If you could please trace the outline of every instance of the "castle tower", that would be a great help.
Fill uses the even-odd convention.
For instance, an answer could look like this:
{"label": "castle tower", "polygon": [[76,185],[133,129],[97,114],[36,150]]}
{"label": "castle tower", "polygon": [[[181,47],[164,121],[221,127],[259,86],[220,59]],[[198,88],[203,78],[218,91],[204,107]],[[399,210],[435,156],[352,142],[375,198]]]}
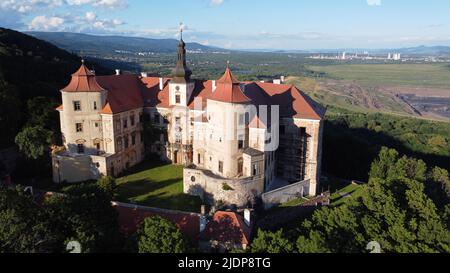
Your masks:
{"label": "castle tower", "polygon": [[209,125],[208,132],[211,132],[211,136],[207,140],[208,155],[206,155],[207,161],[207,167],[215,173],[226,178],[231,178],[244,175],[246,172],[244,168],[245,164],[244,154],[248,146],[248,141],[249,137],[248,130],[249,117],[247,111],[247,107],[251,101],[243,92],[240,86],[240,82],[234,77],[228,66],[223,76],[216,82],[217,86],[214,92],[208,99],[208,103],[207,113],[209,121]]}
{"label": "castle tower", "polygon": [[176,67],[172,71],[172,79],[170,83],[169,83],[170,103],[171,106],[182,106],[186,107],[188,104],[195,86],[195,82],[191,80],[192,71],[187,67],[185,42],[183,40],[182,33],[182,29],[180,30],[181,38],[178,46],[177,55],[177,60]]}
{"label": "castle tower", "polygon": [[67,151],[74,154],[96,154],[103,148],[101,140],[103,139],[101,128],[101,118],[100,113],[106,102],[107,91],[98,84],[96,80],[95,73],[89,70],[82,61],[80,68],[73,74],[70,82],[66,87],[61,90],[62,96],[62,109],[60,109],[61,123],[61,129],[63,136],[63,143]]}

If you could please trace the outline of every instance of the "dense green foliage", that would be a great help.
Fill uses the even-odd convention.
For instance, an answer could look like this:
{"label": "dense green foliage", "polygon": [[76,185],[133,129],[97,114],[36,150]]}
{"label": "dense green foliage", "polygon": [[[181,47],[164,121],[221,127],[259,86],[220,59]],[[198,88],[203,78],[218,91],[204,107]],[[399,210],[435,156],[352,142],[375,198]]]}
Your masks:
{"label": "dense green foliage", "polygon": [[35,253],[52,252],[57,250],[57,239],[53,232],[48,216],[45,211],[41,210],[37,204],[33,202],[31,198],[24,193],[22,187],[15,190],[10,190],[0,187],[0,253]]}
{"label": "dense green foliage", "polygon": [[257,253],[292,253],[294,248],[292,243],[287,239],[283,235],[283,229],[273,233],[268,231],[258,230],[257,236],[252,243],[251,250],[252,252]]}
{"label": "dense green foliage", "polygon": [[438,122],[381,114],[366,114],[350,112],[340,109],[336,110],[332,109],[327,115],[325,123],[323,151],[323,170],[327,173],[339,177],[367,181],[371,163],[376,157],[383,146],[394,148],[404,154],[422,159],[428,164],[441,167],[445,169],[450,169],[450,123]]}
{"label": "dense green foliage", "polygon": [[[372,241],[380,242],[383,252],[394,253],[421,253],[435,252],[446,253],[450,252],[449,197],[447,191],[449,184],[449,175],[446,170],[438,168],[428,168],[423,161],[406,157],[400,157],[397,151],[391,149],[383,148],[371,167],[369,183],[363,187],[361,195],[337,207],[325,207],[316,211],[311,219],[303,221],[298,229],[291,231],[287,238],[297,241],[296,250],[301,253],[320,252],[346,253],[351,252],[361,253],[366,251],[367,244]],[[270,245],[266,247],[258,247],[264,252],[270,250]],[[277,240],[283,240],[278,233]],[[270,236],[263,234],[266,238]]]}
{"label": "dense green foliage", "polygon": [[55,195],[41,203],[35,202],[32,197],[24,194],[22,188],[12,190],[0,188],[0,252],[26,253],[31,252],[65,252],[67,243],[71,241],[79,241],[83,253],[110,252],[117,252],[121,250],[123,241],[119,229],[117,212],[111,205],[111,201],[108,195],[106,194],[94,184],[86,184],[67,188],[64,195]]}
{"label": "dense green foliage", "polygon": [[38,159],[43,157],[47,153],[49,153],[49,147],[51,143],[53,135],[51,131],[45,129],[40,126],[35,126],[33,127],[25,127],[16,137],[16,143],[19,147],[20,150],[24,153],[26,157],[33,159]]}
{"label": "dense green foliage", "polygon": [[139,228],[137,234],[137,247],[139,253],[184,253],[189,250],[188,241],[177,227],[173,223],[158,216],[146,218]]}
{"label": "dense green foliage", "polygon": [[97,187],[110,197],[112,199],[116,196],[117,192],[117,185],[116,181],[113,177],[107,176],[105,177],[101,177],[97,182]]}

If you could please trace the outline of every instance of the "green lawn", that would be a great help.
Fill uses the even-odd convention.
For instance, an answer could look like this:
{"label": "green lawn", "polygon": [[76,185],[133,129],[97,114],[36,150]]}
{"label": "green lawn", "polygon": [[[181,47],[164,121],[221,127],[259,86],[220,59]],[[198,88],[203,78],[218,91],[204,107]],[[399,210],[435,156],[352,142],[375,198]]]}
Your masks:
{"label": "green lawn", "polygon": [[[336,207],[337,207],[343,204],[348,200],[358,197],[361,193],[361,185],[357,185],[351,184],[339,190],[333,194],[331,196],[330,200],[331,206]],[[349,196],[346,197],[342,195],[346,192]]]}
{"label": "green lawn", "polygon": [[368,86],[391,85],[397,86],[428,87],[449,88],[450,84],[450,69],[449,64],[344,64],[342,65],[312,66],[308,67],[313,71],[326,73],[329,77],[342,80],[353,80],[362,85]]}
{"label": "green lawn", "polygon": [[151,162],[145,162],[128,171],[125,175],[117,179],[118,189],[118,201],[136,203],[140,205],[168,209],[195,212],[200,212],[201,201],[198,197],[194,197],[183,193],[183,166],[177,166]]}

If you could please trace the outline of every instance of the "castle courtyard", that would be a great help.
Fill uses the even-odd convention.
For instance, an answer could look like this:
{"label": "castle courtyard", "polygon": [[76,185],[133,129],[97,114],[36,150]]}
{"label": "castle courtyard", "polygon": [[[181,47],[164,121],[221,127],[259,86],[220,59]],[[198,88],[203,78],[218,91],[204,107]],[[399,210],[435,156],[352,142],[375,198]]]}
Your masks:
{"label": "castle courtyard", "polygon": [[183,211],[196,212],[200,212],[201,201],[198,197],[190,196],[183,193],[183,167],[157,162],[144,161],[144,162],[132,168],[122,176],[117,179],[118,189],[118,201],[133,203],[138,205]]}

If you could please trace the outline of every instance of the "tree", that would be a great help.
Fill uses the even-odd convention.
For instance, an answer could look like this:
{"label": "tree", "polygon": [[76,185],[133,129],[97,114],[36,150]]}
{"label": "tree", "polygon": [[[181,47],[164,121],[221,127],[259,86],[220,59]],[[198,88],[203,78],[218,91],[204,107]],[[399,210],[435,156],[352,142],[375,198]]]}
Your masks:
{"label": "tree", "polygon": [[8,147],[12,145],[14,137],[19,129],[18,125],[21,117],[20,104],[20,100],[15,89],[10,85],[5,82],[2,75],[0,70],[0,130],[2,133],[0,136],[0,149]]}
{"label": "tree", "polygon": [[269,231],[258,230],[257,236],[254,240],[251,247],[251,251],[254,253],[290,253],[293,251],[293,247],[289,240],[285,238],[283,234],[283,230],[280,230],[274,233]]}
{"label": "tree", "polygon": [[59,240],[65,244],[73,240],[78,241],[81,245],[83,253],[118,252],[122,249],[122,239],[119,228],[118,218],[118,214],[115,208],[111,204],[110,196],[101,190],[94,184],[83,184],[69,187],[65,189],[65,195],[60,195],[52,197],[45,203],[45,207],[50,213],[52,223],[59,232]]}
{"label": "tree", "polygon": [[117,192],[117,187],[116,180],[112,177],[108,176],[100,178],[97,182],[97,185],[99,189],[106,193],[111,199],[113,199]]}
{"label": "tree", "polygon": [[0,253],[49,253],[58,251],[59,247],[58,243],[48,219],[48,215],[28,196],[23,193],[23,188],[18,188],[14,190],[4,188],[0,188]]}
{"label": "tree", "polygon": [[[405,157],[400,158],[398,152],[383,147],[378,158],[372,165],[369,182],[363,189],[361,197],[354,199],[339,207],[323,208],[315,212],[311,220],[303,221],[297,244],[298,252],[364,252],[367,244],[372,241],[380,242],[383,252],[406,253],[450,252],[450,233],[448,223],[448,200],[445,209],[445,213],[440,214],[436,205],[427,193],[426,188],[429,178],[427,174],[427,167],[423,161]],[[436,170],[435,176],[445,180],[445,173]]]}
{"label": "tree", "polygon": [[16,137],[15,141],[21,151],[25,154],[27,158],[34,159],[38,159],[43,157],[49,149],[50,143],[51,145],[53,133],[51,131],[47,130],[40,126],[34,126],[32,127],[25,127]]}
{"label": "tree", "polygon": [[177,227],[173,223],[158,216],[146,218],[137,231],[137,246],[139,253],[184,253],[189,252],[188,241]]}

